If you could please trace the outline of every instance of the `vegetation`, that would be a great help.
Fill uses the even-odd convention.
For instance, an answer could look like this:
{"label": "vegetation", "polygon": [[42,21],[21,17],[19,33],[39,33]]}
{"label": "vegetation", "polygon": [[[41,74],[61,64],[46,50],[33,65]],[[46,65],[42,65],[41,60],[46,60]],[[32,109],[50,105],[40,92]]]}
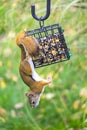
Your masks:
{"label": "vegetation", "polygon": [[32,109],[28,103],[27,99],[25,96],[25,94],[29,89],[23,82],[20,77],[18,71],[20,59],[20,52],[19,48],[15,45],[15,39],[17,34],[24,30],[30,30],[39,27],[39,22],[32,18],[30,10],[31,4],[35,2],[36,8],[37,16],[41,16],[45,15],[45,9],[46,4],[45,0],[8,0],[10,1],[5,0],[1,0],[0,3],[0,130],[59,130],[87,130],[87,79],[86,81],[87,75],[87,17],[87,0],[51,0],[51,14],[49,18],[45,21],[45,25],[53,24],[58,23],[63,27],[65,31],[64,33],[68,47],[69,47],[72,54],[71,60],[65,62],[59,63],[52,65],[40,68],[36,70],[41,76],[45,78],[49,75],[53,75],[53,81],[51,85],[46,88],[41,98],[40,105],[36,108]]}

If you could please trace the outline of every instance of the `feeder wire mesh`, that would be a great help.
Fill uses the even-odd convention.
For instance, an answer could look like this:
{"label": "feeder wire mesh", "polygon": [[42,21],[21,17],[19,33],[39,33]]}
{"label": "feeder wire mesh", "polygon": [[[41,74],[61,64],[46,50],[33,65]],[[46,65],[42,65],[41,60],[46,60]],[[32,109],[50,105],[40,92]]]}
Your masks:
{"label": "feeder wire mesh", "polygon": [[38,56],[37,58],[33,58],[33,60],[35,68],[36,68],[52,64],[68,60],[70,59],[69,50],[67,47],[63,33],[64,32],[60,25],[58,24],[52,24],[54,25],[47,26],[43,26],[37,29],[32,30],[28,31],[26,31],[26,35],[29,36],[33,36],[37,39],[39,44],[40,44],[40,52],[41,52]]}

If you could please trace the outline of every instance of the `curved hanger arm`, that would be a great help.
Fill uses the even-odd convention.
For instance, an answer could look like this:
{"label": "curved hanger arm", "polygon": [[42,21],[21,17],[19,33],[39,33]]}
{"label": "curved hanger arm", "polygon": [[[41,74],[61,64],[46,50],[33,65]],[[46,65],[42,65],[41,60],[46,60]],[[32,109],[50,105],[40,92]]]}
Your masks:
{"label": "curved hanger arm", "polygon": [[40,17],[37,16],[35,12],[35,5],[32,5],[31,8],[31,13],[33,17],[34,18],[39,21],[43,21],[47,19],[49,17],[50,13],[50,0],[47,0],[47,5],[46,14],[43,18],[42,16]]}

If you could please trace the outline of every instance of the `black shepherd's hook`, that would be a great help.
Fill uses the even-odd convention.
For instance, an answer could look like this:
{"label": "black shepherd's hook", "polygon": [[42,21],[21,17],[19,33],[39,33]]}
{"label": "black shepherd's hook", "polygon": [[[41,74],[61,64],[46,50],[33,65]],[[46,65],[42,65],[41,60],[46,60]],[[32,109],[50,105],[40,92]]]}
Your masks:
{"label": "black shepherd's hook", "polygon": [[43,21],[47,19],[49,17],[50,13],[50,0],[47,0],[47,5],[46,14],[43,18],[42,16],[40,17],[37,16],[35,12],[35,5],[32,5],[31,8],[31,13],[33,17],[34,18],[39,21]]}

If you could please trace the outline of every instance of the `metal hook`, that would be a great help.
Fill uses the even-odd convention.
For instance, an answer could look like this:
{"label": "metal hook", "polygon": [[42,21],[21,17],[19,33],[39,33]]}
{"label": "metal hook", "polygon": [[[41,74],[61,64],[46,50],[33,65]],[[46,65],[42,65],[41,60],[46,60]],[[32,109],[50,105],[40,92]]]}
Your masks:
{"label": "metal hook", "polygon": [[35,13],[35,5],[32,5],[31,8],[31,13],[33,17],[34,18],[39,21],[43,21],[47,19],[49,17],[50,13],[50,0],[47,0],[47,4],[46,15],[44,17],[40,16],[42,17],[38,17]]}

